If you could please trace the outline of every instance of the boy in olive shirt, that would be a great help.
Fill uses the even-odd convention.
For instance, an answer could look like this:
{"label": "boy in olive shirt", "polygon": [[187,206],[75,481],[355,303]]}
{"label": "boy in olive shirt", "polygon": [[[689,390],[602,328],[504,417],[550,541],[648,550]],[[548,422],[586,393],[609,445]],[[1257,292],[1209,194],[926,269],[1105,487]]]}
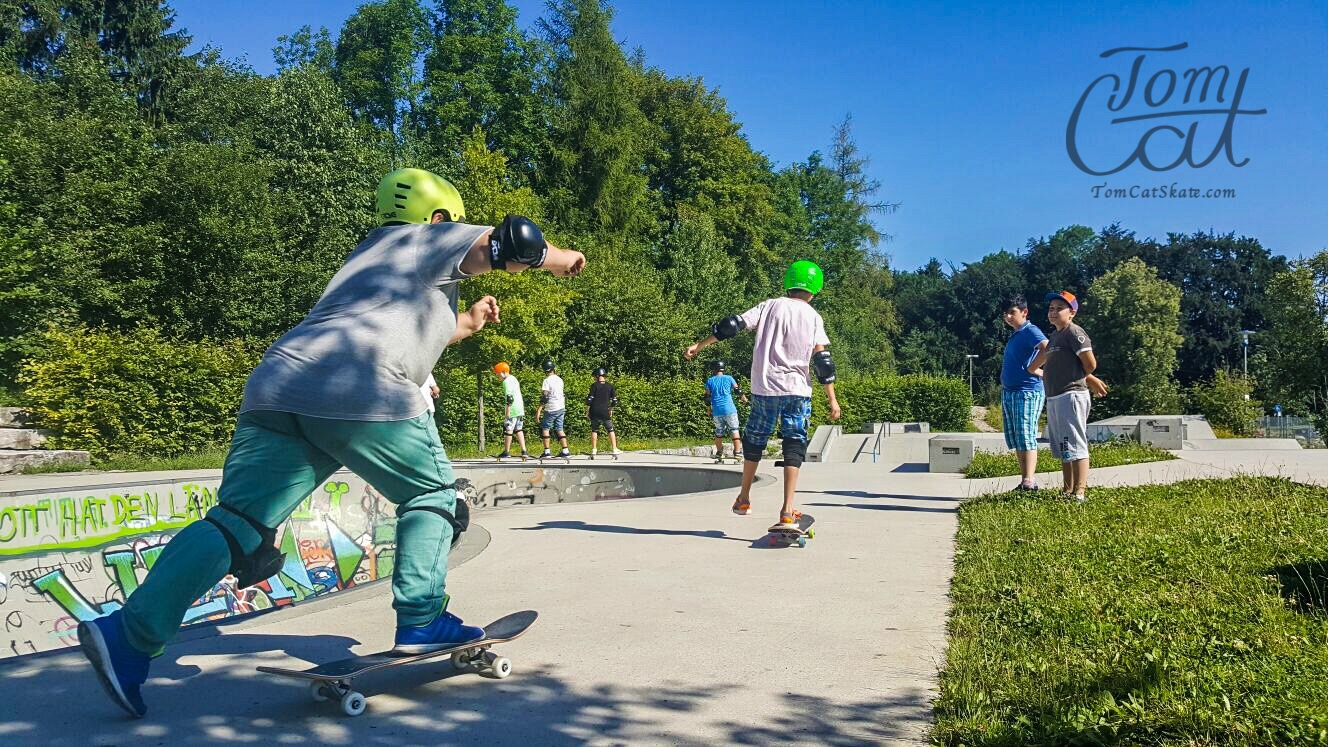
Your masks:
{"label": "boy in olive shirt", "polygon": [[1085,331],[1073,322],[1079,307],[1078,299],[1068,291],[1047,293],[1046,299],[1049,303],[1047,318],[1054,328],[1047,344],[1028,366],[1030,372],[1042,368],[1046,395],[1047,433],[1053,455],[1062,461],[1063,493],[1081,502],[1086,501],[1086,488],[1089,469],[1089,457],[1086,425],[1091,406],[1091,396],[1103,397],[1107,391],[1106,385],[1091,373],[1098,367],[1091,340]]}

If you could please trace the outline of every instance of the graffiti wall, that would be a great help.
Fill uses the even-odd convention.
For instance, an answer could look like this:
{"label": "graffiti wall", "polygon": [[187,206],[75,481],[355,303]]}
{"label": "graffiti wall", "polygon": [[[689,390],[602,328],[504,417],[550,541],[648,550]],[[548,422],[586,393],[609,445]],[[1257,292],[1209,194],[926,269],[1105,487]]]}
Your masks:
{"label": "graffiti wall", "polygon": [[[77,622],[94,618],[119,608],[145,577],[175,533],[216,505],[219,476],[210,479],[93,485],[89,487],[0,492],[0,659],[77,645]],[[235,578],[226,576],[188,609],[184,625],[222,619],[295,603],[391,576],[396,549],[394,505],[350,472],[339,472],[309,495],[278,531],[279,548],[285,556],[285,566],[275,575],[249,588],[236,588]],[[460,494],[475,511],[522,505],[589,501],[699,492],[737,486],[740,478],[736,471],[638,466],[581,468],[459,463],[456,472]]]}
{"label": "graffiti wall", "polygon": [[[76,623],[116,610],[137,587],[175,533],[215,505],[218,479],[82,489],[57,493],[0,496],[0,618],[3,622],[0,659],[76,645]],[[310,494],[278,532],[279,546],[287,558],[281,572],[249,588],[237,589],[234,577],[227,576],[190,607],[183,622],[187,625],[283,606],[391,575],[395,550],[395,518],[392,504],[351,473],[339,473]]]}

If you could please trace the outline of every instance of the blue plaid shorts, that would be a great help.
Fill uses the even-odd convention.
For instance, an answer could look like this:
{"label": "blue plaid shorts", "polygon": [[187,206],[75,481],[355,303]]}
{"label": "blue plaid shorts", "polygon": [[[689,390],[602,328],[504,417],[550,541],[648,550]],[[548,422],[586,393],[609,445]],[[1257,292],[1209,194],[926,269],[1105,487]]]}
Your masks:
{"label": "blue plaid shorts", "polygon": [[1034,451],[1038,449],[1037,438],[1039,419],[1045,403],[1045,395],[1043,389],[1028,391],[1002,391],[1002,408],[1003,428],[1007,447],[1019,451]]}
{"label": "blue plaid shorts", "polygon": [[782,439],[807,442],[808,438],[807,431],[811,413],[811,398],[790,395],[776,396],[752,395],[752,405],[743,434],[743,441],[758,447],[764,447],[777,426]]}

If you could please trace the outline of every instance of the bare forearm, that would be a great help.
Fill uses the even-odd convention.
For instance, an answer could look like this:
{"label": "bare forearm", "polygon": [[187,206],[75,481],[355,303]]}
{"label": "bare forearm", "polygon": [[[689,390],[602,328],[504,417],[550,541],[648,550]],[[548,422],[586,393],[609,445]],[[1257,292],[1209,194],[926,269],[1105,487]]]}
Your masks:
{"label": "bare forearm", "polygon": [[468,315],[462,315],[458,317],[457,326],[453,334],[449,340],[449,346],[467,338],[477,331],[473,322]]}

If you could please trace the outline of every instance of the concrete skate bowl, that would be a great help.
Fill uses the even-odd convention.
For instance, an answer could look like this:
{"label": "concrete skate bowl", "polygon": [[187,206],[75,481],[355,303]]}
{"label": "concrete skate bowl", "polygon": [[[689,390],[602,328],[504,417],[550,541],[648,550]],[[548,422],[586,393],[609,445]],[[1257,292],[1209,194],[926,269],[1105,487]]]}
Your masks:
{"label": "concrete skate bowl", "polygon": [[[152,473],[50,476],[34,489],[0,491],[0,620],[4,621],[0,660],[75,647],[77,623],[115,611],[139,585],[173,536],[216,504],[221,471],[210,470],[156,477]],[[287,558],[281,572],[253,586],[237,589],[234,577],[225,577],[185,611],[185,628],[205,623],[229,623],[237,618],[336,595],[392,576],[395,553],[395,506],[353,473],[342,471],[318,486],[277,530],[277,545]],[[489,537],[483,529],[483,512],[519,506],[657,497],[735,488],[741,480],[738,471],[713,468],[589,463],[585,466],[462,462],[455,464],[456,477],[469,482],[458,487],[474,513],[472,530],[466,533],[449,560],[453,567],[483,551]]]}
{"label": "concrete skate bowl", "polygon": [[741,480],[741,473],[731,470],[651,465],[622,465],[610,461],[607,466],[555,465],[541,466],[528,463],[503,464],[463,462],[454,466],[457,477],[469,481],[462,491],[473,510],[517,506],[680,495],[738,488]]}

